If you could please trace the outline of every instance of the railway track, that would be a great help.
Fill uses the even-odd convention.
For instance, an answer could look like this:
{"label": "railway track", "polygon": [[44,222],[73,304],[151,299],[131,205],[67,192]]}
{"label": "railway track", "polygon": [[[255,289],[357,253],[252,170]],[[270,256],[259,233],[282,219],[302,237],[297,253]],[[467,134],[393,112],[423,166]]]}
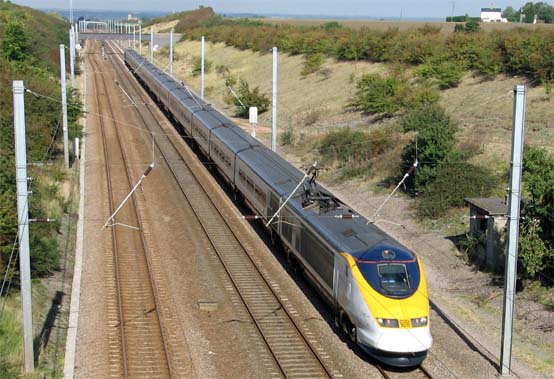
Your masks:
{"label": "railway track", "polygon": [[384,368],[376,363],[376,367],[384,378],[387,379],[433,379],[433,376],[423,366],[419,366],[415,369],[411,371],[407,372],[403,372],[399,370],[393,371]]}
{"label": "railway track", "polygon": [[169,136],[177,136],[156,106],[153,110],[151,102],[140,85],[126,68],[121,57],[111,56],[120,80],[131,98],[140,99],[140,105],[137,109],[145,127],[154,137],[155,144],[197,218],[246,309],[271,355],[278,370],[278,376],[289,378],[328,378],[337,373],[328,370],[320,353],[292,315],[251,255],[253,248],[236,236],[232,224],[235,217],[228,210],[222,198],[212,195],[218,191],[217,184],[212,180],[208,180],[207,174],[199,165],[195,165],[196,158],[190,150],[184,149],[181,143],[174,142]]}
{"label": "railway track", "polygon": [[[115,279],[115,285],[111,288],[112,296],[108,298],[108,318],[111,329],[109,338],[110,376],[121,378],[165,378],[174,376],[174,370],[171,363],[166,334],[162,324],[159,310],[160,306],[153,278],[148,246],[144,232],[144,225],[141,219],[136,197],[132,196],[129,202],[116,216],[106,235],[110,248],[105,252],[113,257],[113,264],[108,269]],[[106,82],[106,65],[98,62],[100,54],[97,52],[87,57],[94,71],[94,84],[96,91],[96,105],[104,154],[104,163],[108,192],[109,213],[111,214],[133,186],[127,158],[115,119],[110,96],[110,89]]]}

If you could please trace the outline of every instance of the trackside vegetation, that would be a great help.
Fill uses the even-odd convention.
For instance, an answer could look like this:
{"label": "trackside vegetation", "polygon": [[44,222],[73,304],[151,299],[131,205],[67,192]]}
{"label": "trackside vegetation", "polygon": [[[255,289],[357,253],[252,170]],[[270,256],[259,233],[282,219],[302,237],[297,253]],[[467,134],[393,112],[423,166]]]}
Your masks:
{"label": "trackside vegetation", "polygon": [[[32,192],[29,198],[29,218],[53,218],[59,221],[52,223],[30,223],[31,274],[34,280],[45,277],[59,269],[58,236],[61,232],[61,221],[69,204],[61,189],[68,176],[58,159],[63,152],[60,147],[61,125],[61,103],[53,99],[61,99],[59,76],[59,44],[66,43],[68,24],[63,20],[26,7],[0,1],[0,127],[2,131],[0,135],[0,274],[3,280],[7,266],[17,234],[16,191],[15,172],[12,80],[23,80],[25,87],[31,91],[25,94],[27,157],[28,163],[29,188]],[[7,275],[13,278],[9,298],[4,295],[0,299],[1,304],[8,300],[0,319],[0,378],[18,377],[21,365],[21,346],[19,307],[17,300],[18,276],[18,266],[13,264]],[[80,129],[77,123],[82,113],[77,89],[71,89],[68,95],[70,136],[80,136]]]}
{"label": "trackside vegetation", "polygon": [[413,30],[403,31],[396,29],[381,31],[364,28],[357,30],[344,27],[335,22],[313,27],[284,25],[271,25],[259,20],[240,19],[236,20],[226,19],[215,15],[206,19],[199,25],[195,23],[187,27],[185,38],[198,39],[204,34],[209,41],[223,42],[230,46],[266,53],[273,46],[277,46],[280,50],[294,55],[303,54],[310,57],[318,54],[344,61],[360,61],[399,63],[417,66],[425,64],[426,68],[421,74],[430,77],[436,77],[440,82],[449,71],[447,86],[455,86],[459,81],[459,71],[474,71],[486,76],[493,76],[503,73],[510,75],[525,75],[537,84],[551,83],[554,79],[554,54],[551,48],[554,38],[554,30],[544,28],[535,30],[517,28],[507,31],[485,32],[469,23],[457,32],[449,34],[441,33],[440,28],[427,25]]}
{"label": "trackside vegetation", "polygon": [[[450,209],[464,206],[464,197],[483,197],[503,194],[504,173],[495,172],[486,166],[473,163],[475,147],[461,145],[457,139],[458,125],[439,105],[440,91],[457,86],[469,72],[489,80],[500,74],[525,76],[532,85],[542,85],[548,94],[554,85],[554,30],[545,28],[531,29],[521,28],[499,31],[481,31],[479,20],[465,16],[454,20],[466,23],[458,25],[453,33],[443,33],[439,27],[428,25],[404,31],[394,28],[384,31],[367,28],[353,29],[331,22],[318,26],[273,25],[258,19],[225,19],[202,8],[202,21],[189,25],[180,24],[186,38],[198,41],[203,34],[210,42],[221,42],[238,49],[255,51],[266,55],[274,45],[289,55],[304,55],[301,76],[306,77],[322,71],[326,59],[333,58],[339,61],[366,61],[387,64],[387,74],[362,74],[352,79],[356,89],[346,105],[349,110],[373,116],[373,120],[388,120],[383,124],[369,129],[342,127],[326,133],[312,146],[323,164],[339,169],[342,178],[371,177],[375,166],[383,168],[382,159],[391,161],[385,167],[391,171],[387,184],[397,183],[417,159],[418,169],[407,180],[403,188],[407,194],[414,197],[417,213],[422,217],[436,219],[445,216]],[[554,203],[546,188],[554,188],[551,176],[546,168],[552,158],[546,153],[533,151],[526,153],[525,183],[532,201],[524,207],[529,217],[522,224],[521,250],[527,275],[534,277],[553,269],[552,218],[553,210],[546,205]],[[529,3],[510,18],[531,12],[531,6],[540,10],[540,19],[550,20],[540,4]],[[294,143],[294,131],[289,127],[282,135],[283,146]]]}

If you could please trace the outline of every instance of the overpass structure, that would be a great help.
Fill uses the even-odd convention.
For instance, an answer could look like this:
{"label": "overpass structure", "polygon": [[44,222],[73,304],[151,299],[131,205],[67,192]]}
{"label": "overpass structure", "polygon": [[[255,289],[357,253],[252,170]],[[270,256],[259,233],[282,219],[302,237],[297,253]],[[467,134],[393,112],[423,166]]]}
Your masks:
{"label": "overpass structure", "polygon": [[[150,42],[151,34],[128,33],[120,33],[98,32],[80,32],[78,35],[79,40],[108,40],[131,41],[135,41]],[[169,46],[170,42],[170,33],[159,33],[154,35],[154,45],[160,48],[164,47]],[[183,34],[174,34],[174,40],[179,41]]]}

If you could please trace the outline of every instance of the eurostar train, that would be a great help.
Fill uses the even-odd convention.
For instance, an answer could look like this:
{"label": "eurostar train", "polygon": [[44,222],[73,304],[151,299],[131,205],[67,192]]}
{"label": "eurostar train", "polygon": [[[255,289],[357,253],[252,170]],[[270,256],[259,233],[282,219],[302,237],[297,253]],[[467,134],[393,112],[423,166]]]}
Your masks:
{"label": "eurostar train", "polygon": [[[346,332],[350,339],[375,358],[391,366],[409,367],[421,364],[432,344],[430,329],[428,294],[426,280],[421,262],[415,254],[355,211],[315,181],[316,171],[291,197],[269,227],[271,233],[280,239],[289,257],[299,263],[305,275],[334,309],[337,324]],[[216,166],[221,175],[258,216],[268,222],[304,177],[304,173],[256,140],[229,119],[190,91],[179,82],[133,51],[125,50],[125,63],[158,103],[175,121],[176,127],[193,139],[201,151]]]}

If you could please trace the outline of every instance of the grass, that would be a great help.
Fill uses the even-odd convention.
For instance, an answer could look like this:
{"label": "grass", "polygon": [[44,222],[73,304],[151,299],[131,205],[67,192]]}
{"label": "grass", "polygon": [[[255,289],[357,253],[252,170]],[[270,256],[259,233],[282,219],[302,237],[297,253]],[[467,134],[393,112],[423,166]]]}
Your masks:
{"label": "grass", "polygon": [[19,296],[10,296],[7,300],[6,306],[0,320],[0,378],[11,378],[16,376],[20,369],[23,357],[22,332],[22,327],[19,304]]}

